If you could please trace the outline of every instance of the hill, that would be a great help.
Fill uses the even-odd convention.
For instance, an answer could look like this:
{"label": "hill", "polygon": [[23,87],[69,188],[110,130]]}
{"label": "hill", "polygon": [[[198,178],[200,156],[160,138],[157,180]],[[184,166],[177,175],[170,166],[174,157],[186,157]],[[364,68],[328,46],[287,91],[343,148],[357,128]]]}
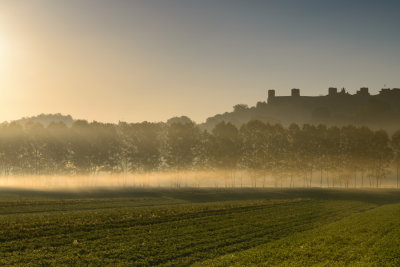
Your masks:
{"label": "hill", "polygon": [[306,123],[315,124],[338,125],[338,126],[351,124],[356,125],[364,125],[376,129],[382,128],[391,132],[398,129],[400,121],[400,88],[395,88],[391,89],[383,88],[378,95],[369,95],[368,88],[363,87],[353,95],[349,94],[344,88],[339,93],[336,88],[329,88],[329,95],[321,96],[300,96],[300,89],[292,89],[292,96],[275,96],[275,90],[268,90],[268,102],[258,102],[253,108],[246,105],[235,105],[233,111],[222,114],[218,114],[207,119],[205,123],[201,124],[201,127],[208,130],[212,128],[221,121],[230,122],[238,127],[250,120],[258,120],[268,123],[280,123],[287,126],[293,123],[302,124]]}
{"label": "hill", "polygon": [[44,126],[47,127],[50,123],[55,122],[62,122],[68,126],[69,127],[73,124],[74,120],[71,115],[65,115],[58,113],[54,114],[42,114],[35,116],[28,117],[24,117],[18,120],[12,122],[15,122],[24,126],[26,123],[31,122],[36,122],[40,123]]}

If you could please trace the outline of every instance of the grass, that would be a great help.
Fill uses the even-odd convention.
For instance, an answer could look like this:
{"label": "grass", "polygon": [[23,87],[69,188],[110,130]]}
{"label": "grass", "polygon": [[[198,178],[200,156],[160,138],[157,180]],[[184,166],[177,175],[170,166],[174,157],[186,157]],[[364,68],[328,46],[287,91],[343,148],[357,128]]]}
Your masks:
{"label": "grass", "polygon": [[193,264],[203,266],[281,265],[292,266],[321,265],[398,266],[400,262],[400,201],[399,191],[394,190],[380,190],[376,191],[360,190],[294,189],[290,190],[260,189],[225,190],[209,189],[185,189],[179,190],[157,189],[135,189],[137,190],[76,192],[47,192],[6,190],[0,191],[0,265],[160,265],[185,266]]}

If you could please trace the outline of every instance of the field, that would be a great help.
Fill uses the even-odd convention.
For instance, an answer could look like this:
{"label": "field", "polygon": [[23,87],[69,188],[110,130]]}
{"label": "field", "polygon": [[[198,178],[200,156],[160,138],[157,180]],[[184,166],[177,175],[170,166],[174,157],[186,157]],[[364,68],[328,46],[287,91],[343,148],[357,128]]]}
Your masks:
{"label": "field", "polygon": [[266,265],[306,266],[311,265],[400,266],[400,192],[396,190],[344,190],[322,189],[171,189],[153,189],[128,189],[116,191],[107,190],[71,192],[26,191],[7,189],[0,190],[0,265],[160,265],[185,266],[193,264],[201,266]]}

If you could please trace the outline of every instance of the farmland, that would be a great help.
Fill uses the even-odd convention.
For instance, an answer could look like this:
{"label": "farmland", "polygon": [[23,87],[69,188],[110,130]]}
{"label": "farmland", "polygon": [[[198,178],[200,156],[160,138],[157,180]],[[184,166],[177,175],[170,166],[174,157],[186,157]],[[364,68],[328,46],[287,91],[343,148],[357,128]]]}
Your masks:
{"label": "farmland", "polygon": [[343,265],[387,265],[398,266],[400,262],[400,193],[396,190],[383,189],[377,190],[288,189],[147,189],[134,189],[83,191],[35,191],[7,189],[0,190],[0,265],[7,265],[174,265],[226,266],[235,265],[274,265],[301,266],[314,264]]}

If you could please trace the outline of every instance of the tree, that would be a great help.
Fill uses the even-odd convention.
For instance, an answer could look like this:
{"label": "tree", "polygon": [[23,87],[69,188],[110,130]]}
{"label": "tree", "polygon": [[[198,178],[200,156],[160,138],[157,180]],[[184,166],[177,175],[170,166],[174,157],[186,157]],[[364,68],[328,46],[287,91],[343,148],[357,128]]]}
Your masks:
{"label": "tree", "polygon": [[47,174],[61,173],[65,174],[71,172],[70,165],[70,153],[71,151],[69,147],[68,137],[69,133],[69,128],[62,122],[51,122],[47,128],[48,134],[46,144],[47,142],[46,148],[44,153],[47,163]]}
{"label": "tree", "polygon": [[268,146],[266,140],[266,132],[267,128],[266,124],[255,120],[243,125],[240,129],[240,134],[243,144],[242,154],[242,158],[241,162],[245,169],[250,173],[250,177],[252,180],[252,185],[257,188],[257,181],[259,177],[265,177],[266,173],[265,170],[266,166],[266,162],[269,160],[267,152],[268,150]]}
{"label": "tree", "polygon": [[140,123],[132,125],[133,135],[133,140],[135,140],[135,144],[136,150],[134,154],[133,153],[133,158],[136,163],[137,170],[142,171],[153,171],[158,169],[161,163],[161,147],[162,143],[161,138],[162,132],[163,130],[161,125],[156,123],[142,122],[144,123]]}
{"label": "tree", "polygon": [[400,130],[398,131],[397,131],[392,135],[391,144],[392,149],[393,147],[394,157],[394,161],[396,168],[396,187],[399,188],[399,177],[400,159]]}
{"label": "tree", "polygon": [[[222,123],[217,124],[212,131],[212,134],[208,136],[207,147],[207,153],[211,167],[224,170],[226,173],[226,179],[233,180],[233,186],[234,184],[235,174],[237,166],[241,156],[241,142],[238,129],[230,123],[220,122]],[[227,181],[225,181],[225,186],[227,186]]]}
{"label": "tree", "polygon": [[166,127],[167,128],[165,146],[165,160],[168,167],[176,172],[176,180],[175,185],[179,188],[181,185],[181,178],[180,176],[182,171],[185,170],[191,169],[194,165],[196,159],[199,155],[200,136],[200,131],[194,123],[188,123],[184,124],[180,123],[174,123]]}
{"label": "tree", "polygon": [[245,111],[249,109],[248,105],[244,104],[238,104],[233,107],[235,113],[236,112],[241,112]]}
{"label": "tree", "polygon": [[376,187],[379,187],[383,178],[385,178],[387,174],[387,168],[393,156],[393,152],[389,146],[389,138],[386,132],[381,130],[375,132],[372,140],[370,144],[373,157],[371,158],[370,165],[372,170],[372,174],[376,181]]}
{"label": "tree", "polygon": [[94,158],[96,154],[94,144],[92,133],[89,122],[83,120],[79,120],[74,122],[71,128],[69,140],[71,145],[71,163],[74,169],[74,173],[78,173],[87,174],[95,173],[97,168],[94,163]]}

